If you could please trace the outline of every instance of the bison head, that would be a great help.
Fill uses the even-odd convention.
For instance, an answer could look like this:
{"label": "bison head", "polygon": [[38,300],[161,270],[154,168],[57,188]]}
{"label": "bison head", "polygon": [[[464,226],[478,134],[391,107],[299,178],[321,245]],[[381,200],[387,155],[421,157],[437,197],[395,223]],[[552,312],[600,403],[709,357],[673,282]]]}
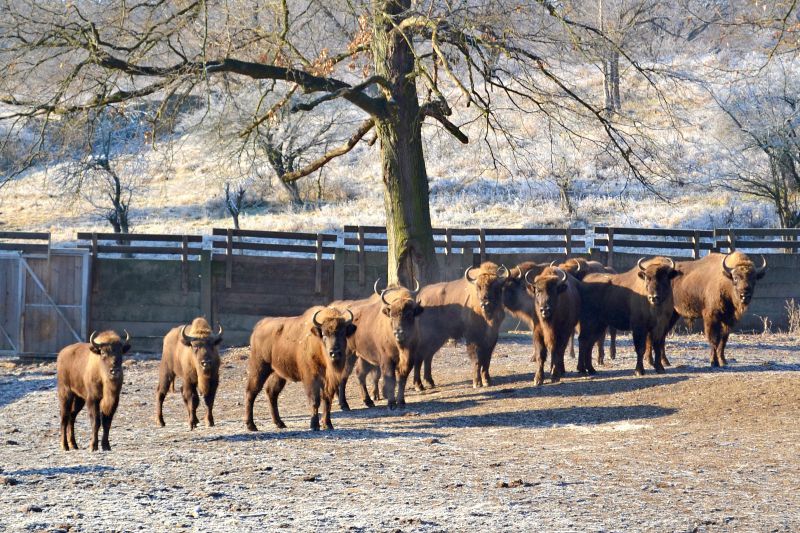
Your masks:
{"label": "bison head", "polygon": [[210,327],[207,321],[202,318],[196,318],[189,327],[183,325],[180,330],[181,340],[182,344],[192,349],[192,354],[197,364],[197,368],[206,374],[209,374],[215,369],[219,367],[219,358],[218,347],[222,341],[223,327],[219,325],[217,334],[213,335]]}
{"label": "bison head", "polygon": [[559,267],[546,267],[531,283],[530,278],[531,270],[526,275],[525,280],[527,285],[527,289],[533,298],[535,311],[542,320],[548,321],[552,316],[560,294],[564,292],[567,288],[567,273]]}
{"label": "bison head", "polygon": [[127,353],[131,347],[129,343],[130,337],[127,331],[124,331],[126,337],[124,342],[116,332],[108,330],[100,333],[92,332],[89,339],[90,347],[90,351],[100,357],[102,364],[112,379],[122,379],[123,372],[122,367],[122,358],[123,354]]}
{"label": "bison head", "polygon": [[319,309],[312,315],[312,325],[311,332],[322,341],[325,353],[327,353],[334,362],[338,363],[344,361],[346,352],[347,342],[347,338],[354,334],[357,327],[353,323],[353,314],[348,308],[345,314],[334,308]]}
{"label": "bison head", "polygon": [[534,313],[531,310],[531,299],[526,289],[526,284],[525,277],[529,271],[533,273],[529,275],[535,277],[546,267],[546,264],[539,264],[532,262],[523,262],[509,270],[507,276],[504,281],[503,292],[503,303],[506,309],[512,312]]}
{"label": "bison head", "polygon": [[499,267],[493,263],[489,262],[485,262],[477,269],[477,273],[474,277],[470,274],[474,267],[467,268],[465,272],[464,277],[474,288],[482,314],[487,318],[491,318],[498,309],[502,309],[504,283],[509,274],[508,269],[504,266]]}
{"label": "bison head", "polygon": [[[756,281],[762,278],[766,272],[767,263],[766,258],[762,255],[762,266],[756,270],[753,263],[745,254],[735,252],[725,256],[722,261],[723,273],[732,283],[741,303],[745,305],[749,305],[756,285]],[[732,259],[729,265],[728,258]]]}
{"label": "bison head", "polygon": [[415,281],[416,286],[414,292],[402,287],[389,287],[379,292],[377,288],[379,280],[374,285],[375,294],[379,294],[382,304],[381,312],[389,319],[394,338],[399,346],[404,346],[415,336],[416,326],[416,318],[425,310],[416,300],[419,289],[419,283]]}
{"label": "bison head", "polygon": [[[637,263],[639,269],[638,276],[644,283],[644,292],[650,305],[659,305],[671,298],[672,292],[671,280],[683,273],[674,268],[675,264],[673,260],[669,258],[657,258],[657,261],[649,261],[647,266],[644,265],[645,258],[641,257]],[[663,262],[668,260],[668,264]]]}

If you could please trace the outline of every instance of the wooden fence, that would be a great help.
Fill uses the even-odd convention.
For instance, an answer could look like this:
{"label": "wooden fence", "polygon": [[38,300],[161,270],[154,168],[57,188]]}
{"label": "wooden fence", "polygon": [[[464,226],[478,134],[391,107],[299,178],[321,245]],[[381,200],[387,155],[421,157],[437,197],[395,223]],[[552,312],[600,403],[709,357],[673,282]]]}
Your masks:
{"label": "wooden fence", "polygon": [[[79,233],[77,247],[85,251],[86,268],[71,267],[70,276],[62,276],[65,266],[50,272],[44,263],[35,267],[53,304],[38,287],[30,295],[40,294],[41,300],[20,303],[12,310],[9,294],[19,294],[20,267],[12,265],[14,254],[45,261],[60,250],[50,246],[50,234],[0,232],[0,252],[7,261],[0,265],[0,303],[6,307],[0,317],[0,350],[14,351],[8,331],[22,332],[11,339],[15,343],[27,335],[30,348],[37,333],[58,324],[57,342],[36,348],[52,354],[58,342],[66,343],[75,333],[85,338],[87,331],[110,328],[130,331],[138,351],[159,351],[161,339],[170,328],[201,315],[224,325],[228,344],[247,344],[252,327],[261,317],[299,314],[310,306],[338,299],[354,299],[369,296],[375,279],[386,277],[386,228],[375,226],[345,226],[343,235],[289,232],[213,229],[210,235],[183,235]],[[786,327],[786,301],[793,298],[800,303],[800,285],[796,274],[800,265],[800,230],[770,230],[741,228],[709,230],[674,230],[635,228],[597,227],[592,230],[579,228],[509,229],[434,229],[434,238],[442,279],[458,279],[467,267],[489,260],[510,266],[526,260],[542,261],[561,260],[568,256],[593,258],[621,270],[632,267],[641,255],[662,254],[678,259],[697,258],[712,251],[766,252],[770,272],[759,285],[749,311],[740,324],[742,329],[759,329],[765,316],[777,327]],[[76,303],[80,291],[68,291],[85,274],[88,302]],[[27,304],[51,309],[39,319]],[[507,330],[519,326],[514,319],[507,320]]]}

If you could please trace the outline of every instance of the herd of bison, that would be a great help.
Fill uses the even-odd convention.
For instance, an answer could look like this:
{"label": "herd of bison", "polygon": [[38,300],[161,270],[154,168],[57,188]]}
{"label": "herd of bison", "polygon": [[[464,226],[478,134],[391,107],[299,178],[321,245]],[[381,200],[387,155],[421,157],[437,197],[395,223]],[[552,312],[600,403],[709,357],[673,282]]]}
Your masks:
{"label": "herd of bison", "polygon": [[[462,278],[410,290],[400,286],[389,286],[362,300],[332,301],[327,307],[317,306],[296,317],[267,317],[257,323],[251,335],[245,394],[245,422],[248,430],[257,431],[253,416],[254,400],[265,386],[273,421],[278,428],[286,427],[279,415],[278,398],[287,381],[302,382],[311,408],[310,429],[333,428],[330,415],[333,398],[338,395],[340,408],[349,410],[344,387],[354,370],[364,403],[371,407],[382,394],[391,409],[404,406],[406,382],[412,371],[416,390],[435,386],[431,373],[432,356],[450,339],[464,339],[473,368],[473,387],[491,386],[490,363],[506,311],[525,321],[533,332],[534,385],[543,384],[546,360],[550,359],[550,378],[555,383],[565,374],[564,353],[578,331],[578,373],[595,374],[591,353],[596,344],[601,358],[606,331],[631,331],[637,359],[635,374],[644,375],[644,357],[660,374],[669,363],[665,351],[665,338],[679,317],[703,319],[712,366],[725,366],[725,348],[730,332],[751,302],[757,280],[766,273],[766,260],[758,267],[742,252],[727,254],[712,253],[699,260],[675,262],[666,257],[642,258],[633,269],[619,274],[598,262],[572,258],[558,265],[524,262],[510,269],[490,262],[468,269]],[[76,343],[62,349],[57,358],[57,390],[61,411],[60,439],[63,450],[77,449],[74,426],[77,415],[86,404],[92,426],[91,449],[97,451],[99,432],[102,425],[101,449],[110,451],[109,432],[123,383],[122,356],[131,349],[129,335],[106,331],[92,334],[88,343]],[[162,403],[178,376],[182,381],[181,393],[187,408],[189,428],[198,425],[197,409],[201,395],[207,407],[206,424],[214,426],[213,407],[219,381],[221,326],[215,333],[204,318],[196,318],[191,324],[174,327],[164,337],[155,402],[155,423],[163,427]]]}

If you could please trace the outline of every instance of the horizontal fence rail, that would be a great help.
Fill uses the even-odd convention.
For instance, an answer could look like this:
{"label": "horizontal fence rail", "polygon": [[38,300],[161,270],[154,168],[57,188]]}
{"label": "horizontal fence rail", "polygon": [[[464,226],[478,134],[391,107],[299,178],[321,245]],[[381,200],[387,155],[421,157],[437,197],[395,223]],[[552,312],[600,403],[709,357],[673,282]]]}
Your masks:
{"label": "horizontal fence rail", "polygon": [[50,249],[51,239],[50,233],[46,232],[18,232],[0,231],[0,251],[15,251],[27,254],[48,254]]}
{"label": "horizontal fence rail", "polygon": [[786,253],[796,253],[800,247],[800,228],[778,229],[752,228],[719,228],[714,230],[714,234],[716,249],[730,251],[739,250],[743,251],[784,249]]}
{"label": "horizontal fence rail", "polygon": [[[202,250],[203,237],[199,235],[189,235],[112,233],[78,232],[77,236],[79,248],[89,249],[93,257],[109,256],[107,254],[134,254],[144,256],[163,256],[168,257],[179,256],[185,261],[192,257],[199,257]],[[144,245],[137,243],[149,243]]]}
{"label": "horizontal fence rail", "polygon": [[594,231],[594,247],[603,248],[608,252],[608,266],[614,266],[614,251],[658,250],[691,251],[692,258],[697,259],[701,257],[701,251],[714,251],[714,230],[708,230],[612,227],[595,226]]}

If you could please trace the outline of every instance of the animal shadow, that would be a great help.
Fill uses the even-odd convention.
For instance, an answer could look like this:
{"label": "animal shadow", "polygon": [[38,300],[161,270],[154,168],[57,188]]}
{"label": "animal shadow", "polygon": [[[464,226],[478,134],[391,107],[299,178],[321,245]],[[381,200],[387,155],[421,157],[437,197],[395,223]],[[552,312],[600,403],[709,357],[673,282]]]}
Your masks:
{"label": "animal shadow", "polygon": [[8,471],[4,473],[9,476],[28,476],[43,475],[47,476],[58,475],[80,475],[93,474],[105,472],[111,472],[117,469],[113,467],[100,465],[77,465],[73,466],[53,467],[47,467],[14,471]]}
{"label": "animal shadow", "polygon": [[200,440],[206,442],[215,442],[220,441],[227,442],[282,441],[289,441],[293,440],[302,441],[317,440],[352,441],[385,439],[398,437],[411,438],[420,438],[441,437],[441,435],[425,431],[402,431],[398,432],[377,430],[366,428],[353,429],[343,428],[330,431],[325,430],[321,431],[301,430],[278,430],[270,427],[269,429],[263,429],[256,432],[248,432],[226,435],[201,437]]}

